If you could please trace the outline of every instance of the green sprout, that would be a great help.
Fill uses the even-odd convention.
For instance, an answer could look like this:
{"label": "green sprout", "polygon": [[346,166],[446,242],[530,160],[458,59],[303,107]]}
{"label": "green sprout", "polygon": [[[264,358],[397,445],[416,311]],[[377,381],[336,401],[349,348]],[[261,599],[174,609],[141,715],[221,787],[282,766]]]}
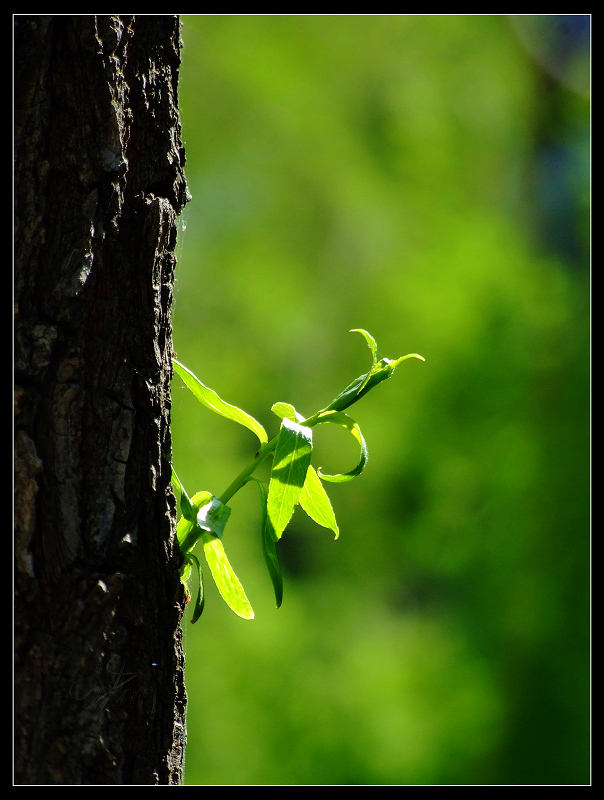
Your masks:
{"label": "green sprout", "polygon": [[[256,454],[225,491],[218,497],[207,491],[197,493],[190,499],[176,473],[172,468],[172,483],[179,493],[181,515],[176,533],[183,560],[180,577],[186,586],[194,567],[198,576],[199,586],[191,622],[198,621],[204,606],[203,576],[199,558],[192,552],[198,541],[202,542],[204,555],[220,594],[234,612],[245,619],[254,619],[254,613],[245,592],[226,555],[222,541],[223,533],[231,512],[227,502],[246,484],[252,482],[258,486],[262,510],[261,541],[264,557],[273,586],[277,608],[282,604],[283,582],[275,545],[289,523],[297,503],[319,525],[331,530],[337,539],[339,531],[332,506],[322,482],[342,482],[351,480],[362,472],[367,462],[367,446],[357,423],[344,412],[377,385],[391,376],[401,362],[410,358],[426,359],[417,354],[410,354],[395,360],[384,358],[377,360],[377,344],[366,330],[352,329],[364,336],[372,354],[372,363],[368,372],[355,379],[327,406],[306,419],[291,405],[283,402],[276,403],[271,409],[281,420],[280,432],[270,442],[262,425],[244,411],[225,402],[177,360],[173,360],[174,369],[197,399],[211,410],[248,428],[257,435],[261,445]],[[360,446],[360,456],[357,465],[349,472],[332,475],[325,474],[311,466],[313,427],[326,423],[336,424],[348,430]],[[269,484],[252,475],[269,456],[273,458]]]}

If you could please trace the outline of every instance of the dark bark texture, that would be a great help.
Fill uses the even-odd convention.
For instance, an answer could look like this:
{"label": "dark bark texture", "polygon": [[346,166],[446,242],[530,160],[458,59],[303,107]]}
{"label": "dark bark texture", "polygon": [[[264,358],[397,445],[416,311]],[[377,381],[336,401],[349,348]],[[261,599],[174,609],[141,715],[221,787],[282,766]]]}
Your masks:
{"label": "dark bark texture", "polygon": [[178,16],[18,16],[14,17],[15,89],[15,363],[15,775],[15,784],[177,784],[183,763],[185,698],[180,623],[184,599],[178,573],[178,549],[174,543],[175,503],[170,484],[171,448],[170,430],[171,314],[177,217],[187,199],[177,97],[180,42]]}

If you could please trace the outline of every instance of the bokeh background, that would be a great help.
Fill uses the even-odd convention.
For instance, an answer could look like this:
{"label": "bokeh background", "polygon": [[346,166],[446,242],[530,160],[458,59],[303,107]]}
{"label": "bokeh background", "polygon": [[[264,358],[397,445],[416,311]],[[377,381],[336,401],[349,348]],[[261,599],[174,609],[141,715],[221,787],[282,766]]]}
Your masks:
{"label": "bokeh background", "polygon": [[[206,610],[195,627],[186,622],[188,717],[187,784],[568,784],[589,782],[590,371],[589,231],[590,217],[589,17],[470,15],[282,16],[184,15],[180,101],[192,200],[185,211],[178,267],[173,336],[178,358],[228,401],[249,411],[274,435],[279,424],[269,407],[284,400],[310,416],[371,363],[367,344],[349,328],[367,328],[390,359],[415,351],[427,360],[402,363],[393,377],[351,410],[368,442],[370,461],[363,475],[351,483],[327,486],[342,533],[338,541],[298,509],[278,548],[286,581],[283,606],[277,611],[259,544],[260,499],[253,485],[236,494],[223,543],[257,615],[252,622],[235,617],[219,596],[206,569]],[[187,490],[221,493],[255,452],[254,434],[200,407],[176,377],[173,384],[174,463]],[[333,425],[315,429],[315,465],[340,472],[354,466],[357,454],[352,438]]]}

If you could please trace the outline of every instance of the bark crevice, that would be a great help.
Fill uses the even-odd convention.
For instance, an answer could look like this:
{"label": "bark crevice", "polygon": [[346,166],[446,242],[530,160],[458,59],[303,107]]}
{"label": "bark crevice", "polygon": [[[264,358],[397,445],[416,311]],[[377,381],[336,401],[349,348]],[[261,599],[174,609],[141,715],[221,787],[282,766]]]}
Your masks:
{"label": "bark crevice", "polygon": [[170,435],[171,317],[177,218],[188,198],[178,115],[179,19],[174,16],[15,16],[15,640],[15,782],[27,784],[178,783],[182,769],[185,701],[180,624],[183,600],[174,537],[175,502],[170,487],[171,443]]}

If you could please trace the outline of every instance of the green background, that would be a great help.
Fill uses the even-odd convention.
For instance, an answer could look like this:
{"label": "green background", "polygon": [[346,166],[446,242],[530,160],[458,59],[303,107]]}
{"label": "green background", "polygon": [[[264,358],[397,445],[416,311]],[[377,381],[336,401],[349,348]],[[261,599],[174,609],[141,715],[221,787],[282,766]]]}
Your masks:
{"label": "green background", "polygon": [[[338,542],[298,509],[278,548],[286,582],[283,606],[277,611],[260,549],[258,491],[252,486],[237,493],[223,542],[257,615],[252,622],[237,618],[220,599],[206,567],[206,610],[196,626],[186,626],[188,710],[187,784],[564,784],[589,782],[589,466],[589,78],[587,17],[479,15],[283,16],[184,15],[180,99],[191,200],[185,213],[177,274],[174,332],[177,357],[226,400],[258,418],[273,437],[280,423],[269,411],[275,401],[291,402],[306,416],[323,407],[371,362],[366,342],[348,329],[363,327],[375,336],[382,357],[422,353],[350,410],[366,437],[370,458],[366,471],[350,484],[326,485],[341,528]],[[174,463],[187,491],[221,493],[256,451],[254,434],[202,408],[176,377],[173,384]],[[316,428],[314,464],[334,473],[352,468],[358,454],[352,438],[333,425]]]}

